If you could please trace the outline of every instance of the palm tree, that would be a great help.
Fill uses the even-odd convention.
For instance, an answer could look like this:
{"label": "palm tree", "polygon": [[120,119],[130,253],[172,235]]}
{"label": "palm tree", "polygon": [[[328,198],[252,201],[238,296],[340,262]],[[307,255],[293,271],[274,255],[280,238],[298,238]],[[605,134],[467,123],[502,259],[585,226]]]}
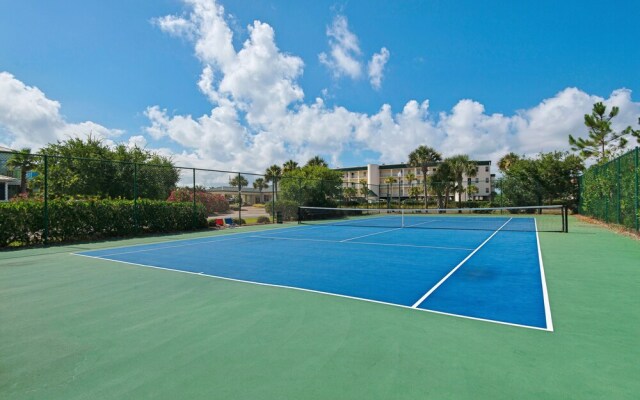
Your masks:
{"label": "palm tree", "polygon": [[239,191],[240,191],[242,187],[247,187],[248,183],[247,179],[242,175],[238,174],[233,177],[234,178],[229,178],[229,184],[233,187],[237,187]]}
{"label": "palm tree", "polygon": [[351,202],[351,200],[357,193],[356,189],[352,187],[348,187],[343,189],[343,196],[346,198],[347,202]]}
{"label": "palm tree", "polygon": [[295,170],[299,168],[298,163],[295,161],[290,159],[283,164],[283,173],[286,173]]}
{"label": "palm tree", "polygon": [[366,199],[367,197],[368,199],[369,190],[368,183],[366,179],[361,179],[359,182],[360,186],[359,190],[361,195]]}
{"label": "palm tree", "polygon": [[498,163],[498,167],[500,171],[505,172],[509,170],[515,163],[521,159],[520,156],[512,152],[510,152],[501,158]]}
{"label": "palm tree", "polygon": [[262,192],[263,190],[268,188],[269,187],[268,185],[263,178],[256,178],[254,182],[253,181],[253,186],[254,188],[259,190],[260,195],[260,199],[262,202]]}
{"label": "palm tree", "polygon": [[469,185],[467,189],[467,192],[468,196],[472,197],[473,196],[479,192],[479,188],[477,186],[473,185]]}
{"label": "palm tree", "polygon": [[27,173],[36,167],[36,163],[32,154],[30,148],[24,148],[14,154],[6,163],[7,167],[20,169],[21,178],[20,185],[20,190],[22,194],[27,194]]}
{"label": "palm tree", "polygon": [[468,155],[456,155],[448,159],[451,166],[452,175],[455,177],[456,186],[456,190],[458,193],[458,206],[460,209],[462,199],[461,195],[465,190],[463,186],[463,175],[466,175],[468,177],[472,177],[476,176],[478,169],[476,162],[470,160]]}
{"label": "palm tree", "polygon": [[306,163],[306,166],[317,166],[328,167],[328,163],[321,157],[317,155],[312,158]]}
{"label": "palm tree", "polygon": [[393,184],[397,182],[397,178],[393,176],[388,176],[390,177],[385,178],[383,182],[387,184],[387,195],[388,201],[392,198],[391,193],[391,192],[393,188]]}
{"label": "palm tree", "polygon": [[433,174],[429,178],[430,191],[437,196],[438,208],[447,208],[451,190],[454,190],[455,186],[454,182],[455,178],[452,173],[451,166],[448,159],[446,159],[442,162],[441,162]]}
{"label": "palm tree", "polygon": [[441,154],[431,147],[421,145],[409,154],[409,160],[408,165],[412,167],[418,167],[421,169],[423,176],[423,182],[424,204],[425,208],[428,208],[427,189],[427,177],[428,167],[441,161],[442,159]]}
{"label": "palm tree", "polygon": [[277,187],[278,181],[281,177],[282,175],[282,171],[281,167],[275,164],[266,169],[265,174],[265,181],[268,182],[273,182],[274,194],[274,199],[275,201],[275,196],[277,193]]}

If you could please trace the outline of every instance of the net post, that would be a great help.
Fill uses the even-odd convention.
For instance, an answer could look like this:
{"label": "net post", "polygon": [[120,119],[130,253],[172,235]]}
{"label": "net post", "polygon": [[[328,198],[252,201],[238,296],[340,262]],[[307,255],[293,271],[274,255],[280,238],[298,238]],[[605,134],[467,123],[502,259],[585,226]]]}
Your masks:
{"label": "net post", "polygon": [[302,219],[302,215],[301,208],[302,207],[298,206],[297,213],[297,219],[298,224],[301,224]]}

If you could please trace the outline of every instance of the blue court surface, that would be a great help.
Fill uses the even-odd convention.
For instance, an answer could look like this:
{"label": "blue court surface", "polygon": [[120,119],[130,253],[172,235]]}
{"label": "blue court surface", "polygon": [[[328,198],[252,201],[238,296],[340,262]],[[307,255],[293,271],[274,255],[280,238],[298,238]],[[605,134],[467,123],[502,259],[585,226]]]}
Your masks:
{"label": "blue court surface", "polygon": [[[421,310],[544,330],[553,331],[538,239],[533,218],[501,218],[490,230],[414,229],[387,227],[317,225],[302,225],[256,232],[238,232],[195,239],[82,252],[77,255],[255,283],[313,291]],[[510,224],[516,224],[520,229],[510,230]]]}

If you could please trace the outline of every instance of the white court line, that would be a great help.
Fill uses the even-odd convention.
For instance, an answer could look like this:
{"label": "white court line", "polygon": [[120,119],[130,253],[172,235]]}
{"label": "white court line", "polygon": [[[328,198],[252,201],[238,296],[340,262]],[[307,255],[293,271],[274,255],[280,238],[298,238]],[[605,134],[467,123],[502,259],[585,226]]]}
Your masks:
{"label": "white court line", "polygon": [[[254,230],[242,232],[226,233],[189,238],[167,240],[150,243],[142,243],[118,246],[109,247],[101,249],[100,248],[91,250],[82,250],[81,252],[112,250],[127,248],[146,246],[153,246],[159,244],[180,242],[187,241],[196,241],[201,239],[223,237],[242,235],[251,234],[257,232],[269,232],[287,229],[300,229],[305,228],[310,229],[314,226],[296,224],[298,225],[286,226],[275,228],[267,228],[258,230]],[[143,237],[132,237],[131,239],[145,238]],[[68,254],[75,254],[79,252],[71,252]]]}
{"label": "white court line", "polygon": [[315,242],[341,243],[346,244],[370,245],[377,246],[404,247],[419,248],[430,248],[434,249],[455,250],[471,251],[475,249],[458,247],[434,246],[422,245],[400,244],[385,243],[371,242],[351,242],[322,239],[298,238],[281,237],[273,236],[267,236],[253,235],[252,238],[258,238],[274,240],[308,241]]}
{"label": "white court line", "polygon": [[414,224],[404,227],[396,228],[383,231],[369,234],[355,237],[339,241],[342,242],[346,242],[366,237],[377,235],[394,231],[399,230],[405,228],[412,227],[429,223],[433,222],[437,222],[437,220],[432,220],[423,222],[420,223]]}
{"label": "white court line", "polygon": [[423,302],[439,287],[477,252],[490,240],[505,226],[514,218],[512,217],[499,228],[495,231],[482,243],[465,258],[434,286],[426,293],[416,302],[412,306],[412,308],[416,308]]}
{"label": "white court line", "polygon": [[[200,241],[193,243],[188,243],[179,245],[165,246],[157,246],[152,248],[137,250],[113,253],[103,255],[103,257],[126,254],[145,252],[160,250],[171,248],[183,247],[190,246],[199,245],[205,243],[212,243],[233,240],[241,239],[252,236],[235,236],[231,238],[225,238],[217,240],[212,240]],[[89,250],[92,251],[101,251],[99,250]],[[155,244],[148,244],[152,246]],[[145,244],[140,246],[146,246]],[[250,232],[244,232],[247,233],[252,233]]]}
{"label": "white court line", "polygon": [[71,253],[69,254],[110,262],[116,262],[136,266],[194,275],[202,277],[209,277],[229,281],[268,287],[281,288],[307,292],[325,295],[386,305],[406,309],[437,314],[457,317],[471,320],[480,321],[521,328],[537,330],[548,331],[548,329],[532,326],[481,318],[469,316],[426,309],[419,309],[404,305],[376,300],[315,290],[283,285],[265,283],[206,274],[199,272],[194,272],[155,266],[118,260],[114,260],[100,257],[84,255],[77,253]]}
{"label": "white court line", "polygon": [[537,221],[534,217],[534,222],[536,234],[536,238],[538,254],[539,264],[541,276],[541,280],[543,293],[543,297],[545,312],[547,330],[553,331],[553,325],[548,295],[546,283],[546,279],[544,269],[542,257],[538,231],[537,226]]}

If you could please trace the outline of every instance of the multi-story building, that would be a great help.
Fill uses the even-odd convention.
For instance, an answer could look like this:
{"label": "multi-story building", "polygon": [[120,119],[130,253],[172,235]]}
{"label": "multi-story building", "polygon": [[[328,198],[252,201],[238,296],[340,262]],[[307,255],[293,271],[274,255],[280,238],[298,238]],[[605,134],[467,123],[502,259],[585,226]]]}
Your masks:
{"label": "multi-story building", "polygon": [[[366,166],[342,168],[335,169],[343,173],[343,187],[351,187],[357,190],[357,196],[363,196],[363,189],[368,197],[373,196],[381,199],[394,198],[407,199],[411,197],[412,187],[422,188],[424,177],[420,167],[412,167],[405,164],[395,164],[385,165],[370,164]],[[477,171],[475,176],[463,176],[463,186],[466,190],[463,194],[463,200],[490,200],[493,187],[492,186],[491,161],[476,161]],[[436,170],[439,164],[435,163],[427,166],[427,176],[432,175]],[[474,186],[478,190],[473,194],[468,192],[469,186]],[[457,200],[457,195],[452,193],[452,199]],[[423,197],[422,190],[418,197]],[[408,177],[415,177],[410,181]],[[361,188],[366,184],[366,189]],[[429,193],[429,198],[434,197]]]}

